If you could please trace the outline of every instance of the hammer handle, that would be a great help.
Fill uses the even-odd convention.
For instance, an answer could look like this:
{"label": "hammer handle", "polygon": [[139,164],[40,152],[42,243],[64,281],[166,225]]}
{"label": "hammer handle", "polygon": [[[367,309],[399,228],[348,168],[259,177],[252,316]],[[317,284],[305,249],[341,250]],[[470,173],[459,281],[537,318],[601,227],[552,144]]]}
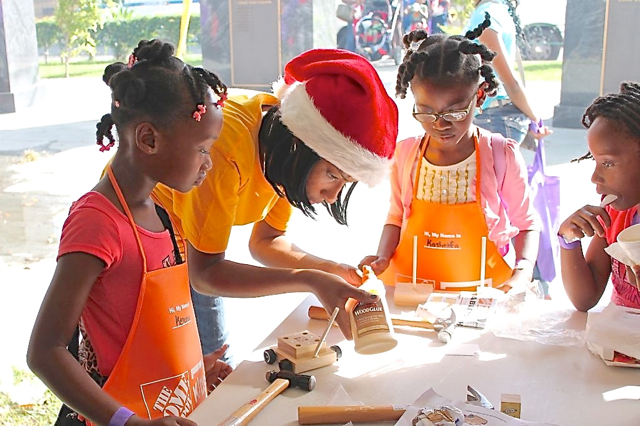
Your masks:
{"label": "hammer handle", "polygon": [[[390,315],[391,321],[394,326],[407,326],[426,329],[433,330],[434,328],[433,324],[427,320],[417,319],[400,318],[396,316]],[[310,306],[308,310],[308,314],[309,318],[314,319],[329,319],[329,315],[325,309],[321,307],[317,306]]]}
{"label": "hammer handle", "polygon": [[240,426],[247,425],[264,407],[289,386],[289,380],[278,378],[254,399],[248,402],[239,408],[226,419],[219,424],[219,426]]}
{"label": "hammer handle", "polygon": [[380,406],[298,406],[298,424],[303,425],[332,424],[343,424],[349,422],[357,423],[370,422],[387,422],[396,421],[407,411],[405,406],[382,405]]}

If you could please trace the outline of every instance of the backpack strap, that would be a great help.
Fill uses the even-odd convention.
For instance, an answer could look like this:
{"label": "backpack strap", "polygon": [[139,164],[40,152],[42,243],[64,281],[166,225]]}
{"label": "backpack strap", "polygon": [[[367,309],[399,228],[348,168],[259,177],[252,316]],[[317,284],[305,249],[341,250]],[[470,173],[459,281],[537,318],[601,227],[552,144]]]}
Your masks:
{"label": "backpack strap", "polygon": [[494,170],[496,174],[498,193],[501,194],[506,176],[506,144],[504,136],[499,133],[491,133],[491,145],[494,163]]}
{"label": "backpack strap", "polygon": [[174,249],[176,264],[181,264],[183,262],[173,228],[170,218],[166,210],[159,205],[155,204],[156,213],[157,213],[164,227],[169,230]]}

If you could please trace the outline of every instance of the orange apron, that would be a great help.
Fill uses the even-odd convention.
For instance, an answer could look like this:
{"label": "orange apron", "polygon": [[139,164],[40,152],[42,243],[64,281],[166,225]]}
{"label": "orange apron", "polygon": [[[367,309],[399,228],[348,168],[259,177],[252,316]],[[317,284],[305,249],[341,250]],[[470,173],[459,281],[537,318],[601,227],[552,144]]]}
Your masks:
{"label": "orange apron", "polygon": [[[488,239],[488,230],[480,200],[481,194],[480,190],[481,168],[477,136],[474,137],[477,167],[476,190],[476,201],[462,204],[440,204],[416,199],[420,166],[417,166],[411,210],[401,235],[399,244],[390,262],[390,266],[379,278],[389,285],[394,285],[398,282],[412,282],[413,272],[413,237],[418,236],[417,253],[417,282],[433,284],[435,290],[464,291],[475,291],[480,282],[482,236],[487,237],[486,247],[485,282],[489,280],[491,286],[496,287],[511,277],[513,271],[507,264],[493,242]],[[420,151],[420,159],[422,159],[428,144],[428,138]]]}
{"label": "orange apron", "polygon": [[186,259],[182,264],[153,271],[147,271],[147,263],[142,244],[135,223],[110,167],[108,175],[133,229],[143,261],[143,276],[135,316],[125,344],[111,374],[103,387],[105,391],[141,418],[151,419],[172,415],[185,418],[206,396],[206,379],[199,336],[190,295],[190,288]]}

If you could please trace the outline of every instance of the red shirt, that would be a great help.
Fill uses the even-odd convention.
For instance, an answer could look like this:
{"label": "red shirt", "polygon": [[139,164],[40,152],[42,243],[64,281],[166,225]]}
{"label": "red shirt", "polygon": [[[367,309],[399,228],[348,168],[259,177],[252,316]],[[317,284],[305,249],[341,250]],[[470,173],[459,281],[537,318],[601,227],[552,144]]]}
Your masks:
{"label": "red shirt", "polygon": [[[627,272],[626,266],[611,256],[611,280],[613,285],[612,300],[616,305],[640,309],[640,292],[636,286],[630,282]],[[605,229],[606,240],[609,245],[617,241],[617,236],[623,230],[634,224],[634,219],[637,213],[637,206],[624,211],[617,211],[607,205],[606,209],[611,218],[611,226]]]}
{"label": "red shirt", "polygon": [[[73,204],[68,217],[63,226],[58,257],[75,252],[82,252],[95,256],[104,262],[105,267],[92,287],[81,317],[83,324],[96,355],[99,372],[104,376],[109,376],[123,348],[131,327],[138,299],[143,270],[142,258],[129,221],[125,214],[121,212],[102,194],[90,191]],[[175,258],[171,238],[168,230],[158,233],[148,231],[138,226],[138,230],[147,260],[147,267],[149,271],[175,265]]]}

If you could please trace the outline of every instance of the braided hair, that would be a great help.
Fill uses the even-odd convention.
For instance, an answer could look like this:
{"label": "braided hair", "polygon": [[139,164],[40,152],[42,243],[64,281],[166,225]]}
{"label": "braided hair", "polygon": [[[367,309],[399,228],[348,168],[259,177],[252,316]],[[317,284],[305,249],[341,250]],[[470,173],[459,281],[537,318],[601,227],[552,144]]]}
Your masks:
{"label": "braided hair", "polygon": [[[161,128],[168,128],[174,125],[177,120],[190,117],[199,121],[200,115],[206,113],[205,100],[210,89],[221,99],[216,103],[219,107],[226,98],[227,88],[215,74],[202,68],[186,64],[174,55],[174,45],[157,40],[141,40],[130,56],[128,64],[117,62],[106,66],[102,80],[111,88],[112,94],[111,112],[104,115],[96,126],[97,143],[102,151],[108,150],[116,142],[112,130],[114,123],[117,129],[121,129],[130,123],[142,120],[149,120]],[[105,137],[109,142],[104,144]]]}
{"label": "braided hair", "polygon": [[436,84],[447,86],[454,84],[477,84],[480,77],[484,78],[486,93],[490,96],[495,95],[499,84],[492,67],[488,63],[497,55],[482,44],[473,42],[491,23],[489,14],[486,12],[484,21],[476,28],[468,32],[464,36],[439,34],[430,36],[423,30],[416,30],[404,35],[403,42],[407,52],[398,70],[396,86],[396,96],[404,99],[411,81],[415,77],[428,80]]}
{"label": "braided hair", "polygon": [[508,11],[514,23],[515,28],[516,32],[516,36],[519,43],[522,43],[526,41],[526,39],[521,23],[520,19],[517,13],[516,9],[518,5],[518,2],[513,0],[504,0],[508,8]]}
{"label": "braided hair", "polygon": [[[608,94],[597,98],[593,102],[587,109],[582,118],[582,123],[584,127],[588,129],[599,116],[611,121],[614,121],[624,128],[631,136],[640,140],[640,84],[635,82],[623,82],[620,87],[620,93]],[[583,156],[572,161],[579,161],[593,158],[590,152]]]}

